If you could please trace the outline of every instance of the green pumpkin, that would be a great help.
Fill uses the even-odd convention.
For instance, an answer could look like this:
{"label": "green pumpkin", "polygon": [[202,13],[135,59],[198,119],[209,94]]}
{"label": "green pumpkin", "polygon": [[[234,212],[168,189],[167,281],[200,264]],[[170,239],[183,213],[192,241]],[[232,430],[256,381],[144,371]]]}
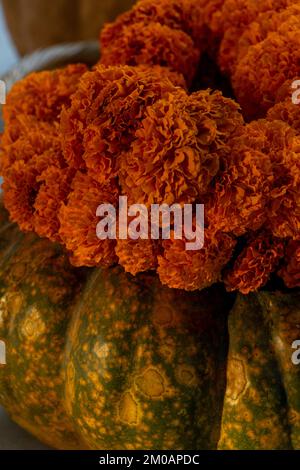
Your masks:
{"label": "green pumpkin", "polygon": [[3,213],[1,236],[0,300],[1,308],[0,337],[6,342],[7,365],[0,370],[0,402],[18,423],[48,445],[59,448],[126,449],[172,449],[215,448],[218,441],[222,402],[225,387],[226,331],[226,295],[217,288],[212,291],[190,294],[161,287],[156,277],[150,275],[134,278],[118,269],[81,271],[72,268],[59,247],[32,235],[25,236],[6,221]]}
{"label": "green pumpkin", "polygon": [[72,268],[60,247],[30,235],[22,235],[16,227],[8,222],[6,212],[1,208],[0,249],[0,337],[6,344],[6,365],[0,368],[0,401],[15,421],[48,445],[62,449],[217,449],[238,449],[299,448],[300,384],[300,368],[291,363],[291,343],[300,336],[299,292],[282,295],[264,293],[247,297],[239,297],[228,318],[232,300],[219,285],[201,293],[187,293],[162,287],[155,276],[147,275],[133,278],[118,268],[107,270],[83,270]]}
{"label": "green pumpkin", "polygon": [[294,351],[291,346],[295,340],[300,339],[300,292],[278,293],[262,292],[245,296],[239,296],[229,318],[229,328],[230,342],[227,371],[227,387],[224,404],[219,448],[224,449],[300,449],[300,365],[293,364],[292,357]]}

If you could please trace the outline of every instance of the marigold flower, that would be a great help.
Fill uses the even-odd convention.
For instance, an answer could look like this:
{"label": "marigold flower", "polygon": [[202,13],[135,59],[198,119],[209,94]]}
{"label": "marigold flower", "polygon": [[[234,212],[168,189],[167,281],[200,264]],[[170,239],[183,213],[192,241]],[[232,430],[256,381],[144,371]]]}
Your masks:
{"label": "marigold flower", "polygon": [[86,65],[80,64],[71,64],[64,68],[51,71],[36,72],[29,75],[15,84],[8,95],[6,104],[3,111],[5,123],[8,125],[11,119],[17,118],[21,115],[31,116],[40,121],[46,121],[50,122],[58,120],[62,107],[69,104],[70,97],[75,91],[80,77],[88,70]]}
{"label": "marigold flower", "polygon": [[[14,85],[7,98],[7,103],[4,107],[5,130],[1,140],[1,171],[4,178],[4,203],[10,214],[12,220],[18,223],[21,229],[25,231],[36,231],[40,234],[48,233],[45,225],[45,231],[40,227],[45,219],[40,220],[35,208],[35,202],[42,184],[41,175],[48,168],[53,166],[59,169],[66,167],[61,148],[61,139],[59,133],[59,119],[62,107],[70,103],[70,97],[77,87],[79,78],[86,72],[87,66],[79,64],[48,72],[33,73]],[[51,238],[59,239],[52,232]]]}
{"label": "marigold flower", "polygon": [[34,231],[34,223],[33,219],[34,215],[34,202],[39,189],[39,184],[37,180],[38,173],[33,166],[29,166],[22,160],[15,162],[7,171],[2,186],[4,197],[4,204],[10,215],[10,219],[18,224],[22,231]]}
{"label": "marigold flower", "polygon": [[108,47],[102,49],[101,63],[105,65],[118,65],[118,64],[135,66],[136,65],[157,65],[169,67],[172,71],[180,73],[185,77],[186,81],[190,84],[195,75],[200,57],[200,52],[194,44],[193,40],[187,34],[180,30],[171,29],[170,27],[155,22],[148,24],[141,22],[126,26],[124,30],[123,34],[118,40],[111,42]]}
{"label": "marigold flower", "polygon": [[51,164],[56,164],[61,167],[63,161],[60,138],[58,131],[58,126],[48,122],[41,122],[32,117],[21,114],[12,120],[6,125],[4,133],[1,140],[0,157],[0,166],[2,175],[5,176],[6,173],[16,161],[23,161],[28,165],[38,165],[44,168]]}
{"label": "marigold flower", "polygon": [[167,285],[172,288],[190,290],[203,289],[221,280],[221,274],[224,267],[229,261],[233,253],[236,242],[231,236],[219,232],[217,233],[213,230],[206,230],[204,247],[200,250],[196,251],[187,251],[185,248],[185,240],[167,240],[163,241],[163,254],[158,256],[158,267],[157,272],[162,283]]}
{"label": "marigold flower", "polygon": [[152,104],[163,96],[163,94],[172,90],[176,91],[176,86],[169,81],[169,73],[161,75],[161,68],[133,67],[122,66],[108,67],[99,64],[93,71],[85,74],[72,98],[71,106],[63,110],[61,118],[61,131],[64,155],[68,164],[74,168],[88,170],[90,175],[100,183],[104,183],[109,179],[117,176],[117,158],[119,154],[129,148],[139,122],[143,117],[146,107]]}
{"label": "marigold flower", "polygon": [[[223,168],[214,185],[211,192],[212,193],[206,205],[206,217],[207,221],[212,220],[215,225],[221,230],[225,232],[240,236],[251,230],[257,230],[267,221],[267,207],[269,200],[269,196],[273,181],[273,176],[272,167],[269,156],[264,154],[245,145],[234,145],[234,140],[232,140],[232,150],[229,156],[223,162]],[[247,132],[247,126],[244,131]]]}
{"label": "marigold flower", "polygon": [[238,107],[232,100],[223,98],[220,92],[212,93],[208,90],[195,93],[189,96],[183,90],[176,93],[170,93],[146,110],[144,119],[135,133],[135,139],[128,151],[120,156],[120,163],[119,176],[123,193],[128,195],[130,203],[138,202],[148,205],[155,203],[178,204],[192,203],[207,191],[210,183],[219,170],[221,157],[228,151],[226,144],[234,130],[243,123]]}
{"label": "marigold flower", "polygon": [[298,2],[295,0],[224,0],[222,6],[211,16],[210,26],[214,35],[221,38],[218,56],[218,62],[222,71],[231,75],[235,70],[239,55],[242,55],[242,51],[246,45],[249,46],[248,39],[252,45],[257,43],[262,40],[262,25],[266,30],[268,25],[271,31],[271,25],[265,19],[285,9],[290,5]]}
{"label": "marigold flower", "polygon": [[238,257],[233,266],[224,276],[224,281],[228,291],[232,291],[237,290],[244,294],[257,290],[264,285],[268,280],[270,275],[276,268],[284,254],[284,244],[282,240],[274,238],[272,235],[264,232],[254,234],[249,239],[246,246]]}
{"label": "marigold flower", "polygon": [[290,237],[295,239],[299,237],[300,229],[300,136],[297,136],[296,131],[282,121],[274,121],[267,124],[267,134],[268,140],[271,144],[270,155],[273,168],[274,180],[268,206],[268,224],[274,236],[285,238]]}
{"label": "marigold flower", "polygon": [[275,104],[276,94],[281,85],[287,80],[294,77],[299,71],[300,46],[299,23],[294,23],[293,16],[289,20],[282,24],[280,30],[268,34],[267,38],[259,43],[248,48],[247,53],[238,63],[232,78],[233,87],[238,100],[241,105],[244,112],[248,119],[265,116],[266,112]]}
{"label": "marigold flower", "polygon": [[[282,121],[277,120],[272,122],[265,120],[259,120],[251,123],[235,137],[234,148],[239,148],[240,145],[245,145],[251,149],[258,151],[268,156],[272,169],[271,173],[273,176],[269,191],[265,194],[268,199],[266,207],[266,217],[268,226],[274,236],[284,238],[288,237],[297,238],[300,230],[300,206],[299,202],[300,192],[299,180],[300,176],[300,160],[299,156],[300,148],[300,141],[296,131],[287,124]],[[271,177],[270,172],[265,175]]]}
{"label": "marigold flower", "polygon": [[[300,57],[299,20],[300,7],[297,0],[268,0],[264,2],[253,0],[140,0],[131,10],[106,27],[101,35],[102,60],[90,72],[85,65],[72,65],[60,70],[32,74],[14,86],[4,107],[5,129],[0,145],[1,169],[4,179],[4,200],[12,218],[21,228],[65,245],[75,266],[109,266],[117,262],[134,275],[142,271],[155,270],[163,283],[170,287],[188,290],[202,289],[224,279],[228,290],[238,290],[245,294],[261,288],[277,269],[288,287],[299,287],[300,179],[300,108],[291,102],[291,80],[297,77]],[[205,204],[205,243],[203,249],[192,251],[186,249],[186,240],[175,239],[173,231],[171,240],[99,240],[96,230],[99,220],[95,212],[100,204],[110,203],[118,210],[118,196],[127,195],[130,203],[157,204]],[[230,75],[239,104],[217,92],[207,90],[189,94],[186,88],[192,83],[202,52],[205,48],[211,58],[217,56],[222,69]],[[245,125],[239,106],[243,107],[246,118],[265,117]]]}
{"label": "marigold flower", "polygon": [[293,288],[300,287],[300,241],[298,240],[296,241],[290,241],[287,246],[286,251],[285,265],[280,270],[278,274],[281,276],[285,283],[288,288]]}
{"label": "marigold flower", "polygon": [[71,168],[59,168],[55,166],[49,166],[41,175],[37,177],[37,182],[41,184],[35,200],[34,207],[35,211],[34,216],[34,231],[41,237],[45,237],[55,242],[61,242],[61,238],[59,234],[60,224],[58,219],[58,215],[61,205],[66,202],[75,173],[75,170]]}
{"label": "marigold flower", "polygon": [[292,99],[292,94],[296,91],[292,87],[292,83],[296,81],[300,81],[300,77],[295,77],[294,79],[286,81],[279,89],[276,95],[276,104],[268,111],[267,118],[269,121],[279,120],[283,121],[290,125],[292,128],[296,130],[297,134],[300,134],[300,104],[298,105],[295,104]]}
{"label": "marigold flower", "polygon": [[167,26],[172,29],[182,31],[190,36],[195,42],[199,42],[199,36],[201,33],[201,20],[203,16],[201,6],[195,4],[194,0],[161,0],[157,1],[149,0],[139,0],[130,11],[126,12],[118,17],[114,22],[106,25],[102,31],[100,39],[102,48],[105,49],[109,47],[111,43],[120,39],[124,34],[124,30],[129,26],[138,23],[143,23],[147,25],[152,22]]}
{"label": "marigold flower", "polygon": [[230,27],[238,27],[242,30],[251,23],[256,20],[260,13],[271,11],[276,11],[287,6],[290,0],[267,0],[263,2],[259,2],[256,0],[224,0],[219,8],[212,17],[211,26],[214,32],[224,34]]}
{"label": "marigold flower", "polygon": [[156,269],[157,265],[157,259],[158,243],[149,239],[142,239],[136,240],[128,239],[126,240],[117,240],[116,250],[116,254],[118,257],[119,263],[124,267],[125,271],[131,273],[129,274],[135,275],[138,273]]}
{"label": "marigold flower", "polygon": [[47,122],[39,122],[34,118],[22,115],[12,120],[5,131],[2,141],[0,154],[1,158],[1,172],[4,177],[4,202],[7,209],[10,212],[11,220],[19,224],[21,230],[28,231],[35,230],[35,201],[40,189],[41,183],[39,179],[40,175],[50,166],[55,166],[58,170],[58,174],[63,166],[63,158],[61,150],[60,140],[57,127]]}
{"label": "marigold flower", "polygon": [[71,262],[76,266],[109,266],[117,262],[117,258],[115,254],[115,240],[101,240],[97,238],[96,230],[99,220],[96,215],[97,208],[101,204],[112,204],[116,207],[118,196],[118,188],[113,179],[108,185],[101,185],[88,175],[78,171],[73,179],[70,192],[66,203],[62,204],[58,217],[60,224],[59,234],[66,247],[71,253]]}
{"label": "marigold flower", "polygon": [[[268,34],[272,32],[280,32],[282,28],[284,32],[286,21],[299,25],[300,5],[297,3],[286,8],[277,10],[272,9],[260,14],[245,30],[239,39],[236,45],[236,62],[242,59],[247,53],[249,47],[259,43],[267,38]],[[282,8],[288,2],[282,1]]]}
{"label": "marigold flower", "polygon": [[255,0],[224,0],[221,7],[213,15],[210,23],[214,35],[219,35],[222,39],[220,45],[218,57],[218,62],[222,71],[231,74],[234,72],[238,60],[238,56],[246,53],[245,48],[257,43],[266,38],[264,30],[275,31],[276,29],[270,19],[278,12],[284,9],[289,5],[297,2],[297,0],[268,0],[263,2]]}

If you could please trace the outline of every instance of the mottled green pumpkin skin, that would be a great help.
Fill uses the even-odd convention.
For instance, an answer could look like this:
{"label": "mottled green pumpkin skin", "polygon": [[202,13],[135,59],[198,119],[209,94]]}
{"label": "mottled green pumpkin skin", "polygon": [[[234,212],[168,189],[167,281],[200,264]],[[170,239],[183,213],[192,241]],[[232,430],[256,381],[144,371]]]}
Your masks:
{"label": "mottled green pumpkin skin", "polygon": [[300,292],[285,294],[261,293],[238,297],[228,319],[231,300],[219,286],[200,293],[186,293],[162,287],[154,276],[148,275],[133,278],[118,268],[107,270],[80,270],[71,267],[60,247],[30,235],[22,235],[16,227],[8,222],[6,212],[0,208],[0,339],[5,340],[7,365],[0,367],[0,401],[15,421],[49,446],[62,449],[280,449],[300,448],[300,367],[291,364],[292,342],[300,337]]}
{"label": "mottled green pumpkin skin", "polygon": [[13,226],[3,221],[1,235],[0,297],[1,307],[0,337],[5,341],[7,350],[7,365],[0,370],[0,401],[18,423],[48,445],[59,448],[124,449],[211,449],[217,446],[225,385],[227,344],[226,337],[226,297],[222,289],[193,294],[162,288],[157,279],[149,275],[133,278],[117,268],[106,271],[96,270],[80,271],[70,267],[66,258],[58,246],[30,235],[24,236]]}
{"label": "mottled green pumpkin skin", "polygon": [[239,296],[234,307],[229,316],[229,329],[230,343],[227,370],[227,388],[224,402],[219,449],[263,450],[280,449],[300,449],[300,366],[293,365],[292,358],[292,343],[300,337],[300,292],[280,293],[261,292],[247,296]]}

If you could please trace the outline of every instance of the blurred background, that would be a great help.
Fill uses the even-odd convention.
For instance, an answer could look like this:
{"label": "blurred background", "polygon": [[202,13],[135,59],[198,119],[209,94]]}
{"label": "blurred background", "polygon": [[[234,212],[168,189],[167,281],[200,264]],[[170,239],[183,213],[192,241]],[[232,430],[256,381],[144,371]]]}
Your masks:
{"label": "blurred background", "polygon": [[136,0],[50,0],[6,0],[0,0],[1,4],[0,11],[0,75],[7,71],[18,60],[18,53],[22,56],[37,49],[60,43],[77,41],[98,39],[100,30],[105,22],[112,21],[120,13],[128,9],[134,4]]}
{"label": "blurred background", "polygon": [[0,75],[2,75],[8,71],[13,65],[15,65],[18,59],[18,54],[16,49],[13,44],[5,22],[2,3],[0,3]]}

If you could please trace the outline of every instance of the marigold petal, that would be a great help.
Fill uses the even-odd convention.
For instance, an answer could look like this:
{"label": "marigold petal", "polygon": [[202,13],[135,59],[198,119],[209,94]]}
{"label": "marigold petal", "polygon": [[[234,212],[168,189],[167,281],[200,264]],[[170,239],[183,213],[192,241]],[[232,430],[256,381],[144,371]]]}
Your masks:
{"label": "marigold petal", "polygon": [[100,185],[94,179],[87,175],[78,171],[75,176],[72,183],[70,192],[66,203],[62,204],[58,217],[60,224],[59,234],[66,247],[71,253],[71,262],[77,266],[108,266],[114,264],[117,260],[115,253],[115,240],[108,239],[104,240],[98,240],[96,230],[99,219],[96,215],[97,208],[101,204],[113,204],[115,208],[118,196],[118,189],[116,184],[113,179],[107,186]]}
{"label": "marigold petal", "polygon": [[261,232],[250,237],[246,246],[238,257],[233,266],[224,276],[224,281],[228,291],[232,291],[237,290],[244,294],[257,290],[266,284],[271,274],[276,268],[284,254],[284,244],[282,240],[274,238],[273,236],[265,232]]}

